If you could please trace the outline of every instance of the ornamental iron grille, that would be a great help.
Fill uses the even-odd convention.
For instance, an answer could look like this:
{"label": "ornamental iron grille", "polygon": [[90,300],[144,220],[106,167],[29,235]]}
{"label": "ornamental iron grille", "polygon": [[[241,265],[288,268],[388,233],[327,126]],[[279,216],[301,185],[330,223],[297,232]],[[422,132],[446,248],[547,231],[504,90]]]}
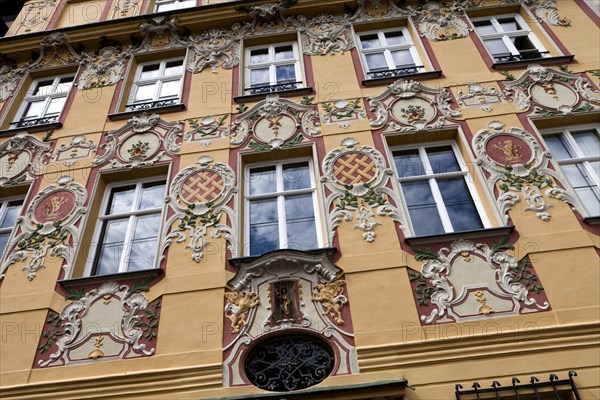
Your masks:
{"label": "ornamental iron grille", "polygon": [[529,384],[521,384],[518,378],[512,377],[512,386],[503,386],[497,381],[493,381],[490,388],[482,388],[478,382],[473,382],[472,387],[474,389],[464,390],[461,384],[455,384],[455,390],[456,400],[478,400],[489,399],[524,400],[528,399],[543,400],[581,400],[573,379],[578,374],[572,370],[568,372],[569,379],[559,380],[557,375],[553,373],[549,375],[549,380],[541,383],[537,377],[532,376]]}
{"label": "ornamental iron grille", "polygon": [[270,391],[290,391],[304,389],[318,384],[328,377],[332,371],[335,363],[335,359],[332,350],[322,341],[313,337],[301,335],[278,336],[278,337],[262,342],[249,352],[246,362],[246,374],[251,383],[262,389]]}

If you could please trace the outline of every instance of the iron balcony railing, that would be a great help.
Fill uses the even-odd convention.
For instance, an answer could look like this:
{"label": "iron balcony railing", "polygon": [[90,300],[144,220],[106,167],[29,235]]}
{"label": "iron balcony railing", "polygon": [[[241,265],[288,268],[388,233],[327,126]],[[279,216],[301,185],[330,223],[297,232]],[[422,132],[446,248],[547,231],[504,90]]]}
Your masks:
{"label": "iron balcony railing", "polygon": [[128,104],[126,107],[128,111],[132,111],[145,110],[174,105],[179,104],[179,99],[175,98],[173,99],[168,99],[149,102]]}
{"label": "iron balcony railing", "polygon": [[23,128],[49,124],[55,123],[59,122],[59,115],[54,115],[56,116],[51,116],[33,119],[22,119],[17,121],[10,124],[15,128]]}
{"label": "iron balcony railing", "polygon": [[545,58],[543,57],[550,52],[546,51],[542,52],[538,51],[525,51],[516,55],[509,53],[494,54],[494,58],[496,62],[505,62],[518,61],[538,59]]}
{"label": "iron balcony railing", "polygon": [[503,386],[497,381],[493,381],[490,388],[482,388],[478,382],[473,382],[472,389],[464,390],[462,385],[456,383],[455,390],[456,400],[473,400],[494,399],[498,400],[502,399],[519,400],[533,399],[538,400],[581,400],[572,377],[577,376],[576,372],[572,370],[568,372],[569,379],[559,380],[557,374],[550,374],[548,382],[540,382],[537,377],[532,376],[529,384],[521,384],[518,378],[512,377],[512,386]]}
{"label": "iron balcony railing", "polygon": [[247,95],[264,94],[296,89],[301,88],[302,83],[300,80],[295,82],[288,82],[280,83],[272,85],[256,86],[252,86],[245,89],[245,94]]}
{"label": "iron balcony railing", "polygon": [[387,78],[419,73],[419,71],[423,66],[410,65],[412,66],[402,66],[396,69],[376,71],[367,72],[367,77],[370,79]]}

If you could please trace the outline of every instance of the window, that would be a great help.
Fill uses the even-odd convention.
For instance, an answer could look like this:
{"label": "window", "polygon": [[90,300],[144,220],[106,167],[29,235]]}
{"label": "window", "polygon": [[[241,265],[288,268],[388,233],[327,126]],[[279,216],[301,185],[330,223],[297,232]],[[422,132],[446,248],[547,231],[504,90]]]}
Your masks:
{"label": "window", "polygon": [[68,74],[55,77],[35,79],[26,94],[25,99],[17,113],[17,120],[11,124],[11,128],[20,128],[59,122],[60,115],[63,109],[74,80],[74,74]]}
{"label": "window", "polygon": [[127,110],[134,111],[179,104],[180,101],[183,73],[184,75],[183,58],[178,58],[161,61],[142,63],[138,67]]}
{"label": "window", "polygon": [[247,167],[246,204],[246,237],[249,244],[246,248],[247,255],[259,255],[272,250],[283,248],[289,248],[303,250],[321,247],[320,231],[317,210],[317,200],[312,163],[309,159],[268,165],[252,166]]}
{"label": "window", "polygon": [[600,216],[600,210],[600,143],[598,126],[585,129],[564,129],[559,133],[544,135],[545,140],[554,158],[560,166],[562,172],[583,204],[589,216]]}
{"label": "window", "polygon": [[303,85],[298,48],[296,42],[291,42],[265,46],[251,47],[246,49],[246,61],[245,94],[261,94],[301,88]]}
{"label": "window", "polygon": [[402,194],[411,222],[414,234],[418,236],[432,235],[479,229],[490,226],[477,198],[466,167],[453,143],[444,145],[438,144],[413,148],[398,149],[392,152],[399,179]]}
{"label": "window", "polygon": [[366,70],[366,74],[369,79],[393,77],[416,73],[424,71],[423,67],[409,33],[406,28],[391,30],[384,30],[361,33],[358,34],[358,42],[362,60]]}
{"label": "window", "polygon": [[537,38],[531,31],[521,16],[517,14],[513,15],[479,18],[473,19],[473,24],[476,31],[491,54],[495,62],[505,62],[535,59],[546,57],[548,53]]}
{"label": "window", "polygon": [[6,199],[0,202],[0,260],[2,256],[10,238],[13,229],[16,223],[17,217],[19,216],[23,202],[23,198],[19,199]]}
{"label": "window", "polygon": [[102,207],[103,213],[98,217],[99,222],[96,234],[93,264],[89,269],[92,275],[103,275],[154,268],[157,254],[157,241],[161,224],[161,213],[164,201],[166,181],[161,180],[132,183],[128,185],[109,187]]}
{"label": "window", "polygon": [[155,12],[169,11],[174,10],[187,8],[196,6],[196,0],[156,0],[155,7]]}

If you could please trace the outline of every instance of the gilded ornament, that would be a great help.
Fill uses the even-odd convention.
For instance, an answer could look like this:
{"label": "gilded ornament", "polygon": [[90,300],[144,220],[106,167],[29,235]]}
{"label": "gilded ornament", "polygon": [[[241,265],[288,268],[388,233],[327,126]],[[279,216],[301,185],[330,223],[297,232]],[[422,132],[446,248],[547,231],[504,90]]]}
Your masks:
{"label": "gilded ornament", "polygon": [[253,292],[240,293],[236,292],[232,292],[224,294],[228,302],[225,307],[225,312],[227,317],[231,322],[232,333],[236,333],[239,332],[241,327],[245,326],[247,322],[246,315],[251,309],[259,305],[260,301],[257,293]]}
{"label": "gilded ornament", "polygon": [[104,336],[97,336],[95,339],[95,348],[88,356],[88,358],[93,359],[95,360],[104,356],[104,352],[101,349],[101,348],[103,344]]}
{"label": "gilded ornament", "polygon": [[343,294],[346,283],[344,280],[338,280],[333,282],[316,285],[313,289],[313,293],[312,300],[321,303],[324,309],[322,313],[324,315],[328,315],[334,319],[338,325],[343,325],[344,321],[341,315],[341,310],[344,305],[348,303],[348,299]]}
{"label": "gilded ornament", "polygon": [[487,300],[483,291],[478,290],[474,292],[474,295],[477,302],[481,304],[478,308],[477,312],[480,314],[484,315],[488,315],[494,312],[494,309],[490,306],[486,304]]}

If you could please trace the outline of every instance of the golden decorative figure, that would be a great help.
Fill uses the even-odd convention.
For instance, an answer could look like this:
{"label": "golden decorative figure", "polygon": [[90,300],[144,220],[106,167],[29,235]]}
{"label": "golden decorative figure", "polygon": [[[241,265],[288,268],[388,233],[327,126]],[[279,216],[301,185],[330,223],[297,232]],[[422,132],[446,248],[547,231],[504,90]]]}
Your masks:
{"label": "golden decorative figure", "polygon": [[93,359],[95,359],[103,357],[104,355],[103,351],[99,349],[102,347],[104,338],[103,336],[97,336],[95,339],[95,349],[89,353],[88,358]]}
{"label": "golden decorative figure", "polygon": [[504,155],[504,160],[507,162],[522,162],[522,156],[523,155],[519,154],[521,147],[520,145],[516,144],[511,140],[504,140],[498,144],[494,144],[494,148],[501,150]]}
{"label": "golden decorative figure", "polygon": [[109,294],[107,294],[103,296],[103,303],[106,305],[110,303],[111,301],[112,296]]}
{"label": "golden decorative figure", "polygon": [[471,262],[472,260],[471,253],[468,251],[462,251],[461,254],[465,262]]}
{"label": "golden decorative figure", "polygon": [[297,281],[297,290],[299,301],[302,302],[303,300],[303,288],[301,282],[302,281]]}
{"label": "golden decorative figure", "polygon": [[257,293],[252,292],[242,293],[233,292],[229,293],[224,293],[228,303],[225,307],[226,316],[231,322],[232,332],[235,333],[239,332],[240,328],[247,323],[245,317],[247,312],[252,308],[257,306],[260,302],[259,298]]}
{"label": "golden decorative figure", "polygon": [[8,161],[7,168],[7,172],[10,172],[12,169],[19,156],[19,153],[13,152],[12,152],[8,154]]}
{"label": "golden decorative figure", "polygon": [[321,302],[324,309],[323,315],[329,315],[335,320],[338,325],[344,324],[344,321],[341,316],[341,307],[348,302],[347,298],[343,295],[343,286],[346,284],[344,280],[339,280],[334,282],[316,285],[313,289],[313,295],[312,300]]}
{"label": "golden decorative figure", "polygon": [[480,303],[482,305],[478,307],[478,314],[487,315],[488,315],[494,312],[493,308],[490,306],[486,304],[487,299],[486,298],[484,292],[479,290],[479,291],[474,292],[474,294],[476,301]]}
{"label": "golden decorative figure", "polygon": [[555,85],[551,82],[544,82],[546,83],[542,83],[541,85],[544,90],[546,94],[550,95],[556,100],[558,100],[558,97],[556,89],[554,86]]}
{"label": "golden decorative figure", "polygon": [[281,124],[280,122],[282,118],[282,116],[273,116],[269,118],[268,117],[269,125],[269,129],[270,127],[273,131],[274,136],[277,137],[279,132],[280,127],[281,129]]}
{"label": "golden decorative figure", "polygon": [[64,196],[56,196],[51,198],[50,202],[43,207],[46,209],[46,219],[50,220],[58,218],[59,214],[60,208],[67,200]]}

